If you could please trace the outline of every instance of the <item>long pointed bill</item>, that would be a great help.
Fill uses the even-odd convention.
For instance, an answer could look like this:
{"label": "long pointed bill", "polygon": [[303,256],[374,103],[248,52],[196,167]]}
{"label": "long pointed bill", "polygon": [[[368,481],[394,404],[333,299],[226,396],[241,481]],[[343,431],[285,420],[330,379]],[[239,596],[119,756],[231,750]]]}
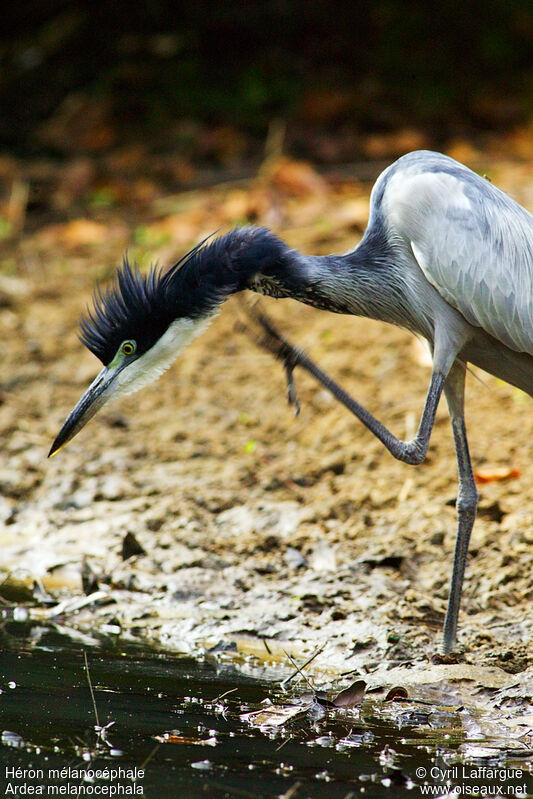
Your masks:
{"label": "long pointed bill", "polygon": [[87,423],[110,398],[113,392],[112,385],[120,370],[105,367],[95,379],[67,418],[52,445],[48,457],[53,456],[71,440]]}

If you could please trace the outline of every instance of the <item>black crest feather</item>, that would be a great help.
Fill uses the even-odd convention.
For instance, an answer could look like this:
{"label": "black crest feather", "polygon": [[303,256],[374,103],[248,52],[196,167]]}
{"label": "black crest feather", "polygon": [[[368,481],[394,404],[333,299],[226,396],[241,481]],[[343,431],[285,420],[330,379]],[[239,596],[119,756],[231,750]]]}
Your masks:
{"label": "black crest feather", "polygon": [[136,340],[139,355],[151,348],[174,320],[185,317],[195,319],[207,316],[230,294],[245,288],[252,274],[263,271],[268,263],[278,262],[287,247],[266,229],[250,227],[235,230],[206,244],[211,235],[194,247],[165,272],[153,266],[145,275],[125,258],[111,287],[105,290],[97,287],[93,296],[93,306],[80,321],[80,340],[106,365],[111,362],[122,342],[126,340]]}
{"label": "black crest feather", "polygon": [[171,323],[179,314],[173,304],[169,288],[175,272],[195,256],[204,244],[205,239],[188,252],[164,274],[158,267],[152,266],[147,274],[142,274],[136,264],[132,266],[125,256],[122,265],[117,271],[113,285],[105,291],[98,285],[93,294],[93,306],[80,321],[80,341],[106,365],[113,359],[122,342],[126,340],[136,340],[139,354],[149,349],[163,334]]}

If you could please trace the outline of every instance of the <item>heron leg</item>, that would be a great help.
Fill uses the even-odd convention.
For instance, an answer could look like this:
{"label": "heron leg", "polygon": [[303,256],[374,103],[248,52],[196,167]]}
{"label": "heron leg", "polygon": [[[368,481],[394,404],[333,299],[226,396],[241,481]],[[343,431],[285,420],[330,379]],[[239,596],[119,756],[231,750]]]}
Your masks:
{"label": "heron leg", "polygon": [[418,430],[414,438],[407,442],[398,438],[368,411],[348,394],[344,389],[322,370],[300,349],[289,343],[277,330],[265,314],[255,312],[254,317],[262,327],[265,334],[259,342],[283,362],[287,376],[289,401],[294,405],[295,401],[293,374],[294,369],[299,366],[309,373],[328,390],[342,404],[362,422],[384,445],[395,458],[411,465],[418,465],[425,459],[439,401],[445,384],[446,375],[438,371],[433,372]]}
{"label": "heron leg", "polygon": [[455,646],[460,604],[469,543],[476,515],[478,496],[469,453],[464,416],[464,393],[465,371],[463,365],[455,364],[450,371],[444,389],[450,413],[458,466],[459,488],[456,505],[458,524],[453,567],[448,604],[443,633],[442,652],[447,655]]}
{"label": "heron leg", "polygon": [[368,411],[349,395],[334,381],[311,361],[307,357],[305,361],[299,360],[298,364],[314,376],[351,412],[382,442],[387,449],[396,459],[411,465],[419,465],[426,457],[437,408],[445,383],[445,376],[435,371],[432,375],[418,429],[414,438],[409,441],[403,441],[397,437]]}

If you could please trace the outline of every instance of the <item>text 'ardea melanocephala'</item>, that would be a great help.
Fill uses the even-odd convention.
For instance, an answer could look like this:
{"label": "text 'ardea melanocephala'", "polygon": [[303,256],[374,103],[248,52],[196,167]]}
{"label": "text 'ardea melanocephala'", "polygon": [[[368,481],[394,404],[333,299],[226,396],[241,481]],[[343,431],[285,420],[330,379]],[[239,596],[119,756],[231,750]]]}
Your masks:
{"label": "text 'ardea melanocephala'", "polygon": [[292,371],[296,365],[309,371],[364,423],[396,458],[410,464],[420,464],[426,455],[440,397],[444,391],[450,413],[459,473],[457,540],[443,640],[444,653],[454,648],[467,552],[478,499],[468,448],[464,417],[465,372],[468,361],[533,396],[533,217],[512,199],[466,167],[441,154],[421,150],[403,156],[381,174],[372,190],[369,223],[359,246],[343,255],[307,256],[293,250],[265,228],[240,228],[193,249],[165,273],[152,269],[146,276],[124,263],[111,290],[95,292],[94,309],[81,321],[81,340],[105,365],[65,422],[51,448],[51,456],[67,443],[108,400],[139,390],[162,374],[186,345],[201,333],[229,296],[246,289],[276,297],[290,297],[323,310],[368,317],[406,328],[428,340],[433,356],[432,375],[418,431],[412,441],[402,442],[328,377],[306,355],[283,340],[264,318],[260,318],[272,347],[285,362],[292,396]]}

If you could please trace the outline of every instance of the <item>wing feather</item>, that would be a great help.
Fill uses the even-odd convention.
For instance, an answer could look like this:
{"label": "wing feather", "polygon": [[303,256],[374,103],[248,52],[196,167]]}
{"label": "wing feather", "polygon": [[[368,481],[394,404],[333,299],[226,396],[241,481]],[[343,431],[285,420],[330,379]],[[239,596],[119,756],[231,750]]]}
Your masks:
{"label": "wing feather", "polygon": [[533,354],[533,216],[508,196],[467,168],[444,156],[436,156],[431,160],[409,162],[389,177],[383,198],[392,232],[407,241],[416,260],[427,279],[448,303],[458,310],[472,325],[480,327],[512,349]]}

